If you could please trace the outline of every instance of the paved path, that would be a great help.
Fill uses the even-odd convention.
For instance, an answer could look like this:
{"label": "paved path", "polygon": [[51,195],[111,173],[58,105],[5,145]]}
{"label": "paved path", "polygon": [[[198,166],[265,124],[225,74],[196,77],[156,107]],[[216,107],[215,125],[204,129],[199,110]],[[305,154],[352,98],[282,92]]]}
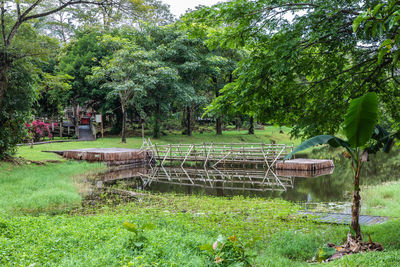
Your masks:
{"label": "paved path", "polygon": [[91,141],[95,140],[95,139],[90,129],[90,126],[88,125],[80,125],[79,128],[79,140],[82,141]]}
{"label": "paved path", "polygon": [[[299,211],[299,215],[300,214],[313,218],[311,217],[316,216],[313,219],[319,222],[325,223],[342,224],[350,224],[351,222],[351,214],[333,213],[312,212],[306,211]],[[363,225],[370,225],[383,223],[389,220],[389,217],[380,216],[360,215],[359,220],[360,224]]]}

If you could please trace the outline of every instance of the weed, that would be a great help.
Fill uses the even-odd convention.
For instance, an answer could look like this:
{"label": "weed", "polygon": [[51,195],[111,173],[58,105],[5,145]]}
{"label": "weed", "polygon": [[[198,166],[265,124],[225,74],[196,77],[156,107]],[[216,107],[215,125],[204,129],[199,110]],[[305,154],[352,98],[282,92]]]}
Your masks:
{"label": "weed", "polygon": [[199,247],[201,250],[205,251],[209,254],[211,262],[218,266],[233,266],[231,265],[240,266],[251,266],[251,258],[253,256],[249,253],[247,248],[253,244],[253,239],[251,242],[245,243],[238,238],[234,235],[227,238],[220,235],[213,245],[205,244]]}

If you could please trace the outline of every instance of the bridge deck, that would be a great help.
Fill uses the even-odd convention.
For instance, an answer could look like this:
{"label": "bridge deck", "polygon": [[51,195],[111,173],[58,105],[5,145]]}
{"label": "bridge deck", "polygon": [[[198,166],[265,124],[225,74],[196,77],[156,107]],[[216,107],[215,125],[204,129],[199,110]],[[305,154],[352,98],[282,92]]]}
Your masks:
{"label": "bridge deck", "polygon": [[[351,214],[335,213],[310,212],[308,211],[299,211],[299,214],[309,217],[319,222],[325,223],[342,224],[346,224],[350,225],[351,221]],[[363,225],[370,225],[383,223],[389,220],[389,217],[379,216],[364,215],[360,215],[359,220],[360,224]]]}

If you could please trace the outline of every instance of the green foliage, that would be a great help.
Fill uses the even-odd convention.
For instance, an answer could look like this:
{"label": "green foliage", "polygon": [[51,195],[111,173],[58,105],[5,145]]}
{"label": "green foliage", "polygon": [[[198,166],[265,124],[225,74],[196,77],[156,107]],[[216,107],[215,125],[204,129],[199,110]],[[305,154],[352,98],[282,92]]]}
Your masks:
{"label": "green foliage", "polygon": [[240,240],[236,235],[231,236],[227,238],[220,235],[217,239],[212,245],[208,244],[203,245],[199,247],[202,250],[207,252],[210,256],[210,261],[217,266],[251,266],[251,255],[247,252],[248,248],[253,242],[249,243],[245,243]]}
{"label": "green foliage", "polygon": [[141,227],[140,228],[133,224],[127,221],[123,223],[123,226],[130,232],[134,234],[128,239],[127,245],[129,249],[130,248],[134,250],[142,250],[148,241],[148,240],[145,235],[145,232],[148,231],[155,229],[155,225],[153,224],[148,223]]}
{"label": "green foliage", "polygon": [[107,48],[100,45],[98,40],[103,33],[103,31],[98,28],[95,27],[84,29],[76,33],[76,40],[73,41],[64,46],[61,52],[58,68],[62,74],[67,75],[74,78],[70,81],[71,89],[67,91],[64,97],[65,100],[74,104],[80,104],[82,105],[89,101],[93,103],[93,107],[98,110],[105,107],[107,103],[104,100],[108,92],[107,90],[99,88],[98,84],[88,82],[85,77],[92,74],[92,68],[100,65],[102,58],[107,56],[111,53]]}
{"label": "green foliage", "polygon": [[316,260],[319,262],[321,262],[327,259],[336,253],[336,249],[332,247],[325,246],[323,247],[318,249],[317,255],[316,256]]}
{"label": "green foliage", "polygon": [[285,258],[298,261],[306,261],[311,259],[315,256],[321,246],[322,247],[328,243],[341,243],[345,232],[346,231],[344,227],[337,227],[331,226],[316,232],[315,230],[309,231],[308,230],[302,231],[281,231],[275,234],[269,242],[269,250],[276,255],[279,255]]}
{"label": "green foliage", "polygon": [[328,144],[334,147],[342,146],[350,150],[349,143],[341,139],[334,136],[328,135],[319,135],[314,137],[313,137],[303,142],[292,151],[292,152],[285,156],[284,160],[289,159],[295,154],[299,152],[310,148],[315,146],[324,144]]}
{"label": "green foliage", "polygon": [[[189,38],[187,33],[176,26],[169,26],[161,27],[145,24],[138,29],[126,27],[119,31],[108,35],[103,35],[99,45],[105,48],[110,54],[104,57],[99,66],[92,66],[93,75],[86,75],[88,81],[100,86],[107,94],[108,100],[119,96],[121,107],[129,107],[141,118],[153,123],[153,137],[160,137],[160,126],[162,117],[174,111],[184,109],[195,110],[198,114],[202,108],[232,77],[232,73],[236,65],[238,54],[230,50],[210,51],[206,46],[203,39],[197,38]],[[189,114],[187,124],[191,124],[193,115]]]}
{"label": "green foliage", "polygon": [[378,64],[387,63],[385,64],[391,63],[395,68],[398,61],[399,51],[393,48],[398,47],[400,39],[400,33],[398,29],[400,17],[400,9],[398,3],[394,0],[388,1],[380,1],[374,2],[375,5],[371,12],[371,8],[361,13],[353,22],[353,30],[357,31],[360,26],[363,25],[362,31],[364,35],[379,41],[380,44],[377,55],[377,60]]}
{"label": "green foliage", "polygon": [[[372,37],[359,29],[356,34],[353,33],[351,21],[354,28],[364,27],[363,18],[356,18],[362,11],[373,8],[382,1],[315,1],[311,3],[304,3],[282,0],[272,2],[259,0],[255,1],[236,0],[222,3],[210,8],[204,8],[188,14],[184,18],[188,24],[193,24],[199,30],[194,32],[202,36],[208,36],[208,42],[217,47],[238,47],[246,49],[249,53],[239,64],[235,72],[237,79],[225,87],[222,95],[213,101],[207,111],[216,112],[233,107],[249,114],[254,114],[258,121],[276,123],[283,125],[293,125],[292,135],[308,137],[324,134],[334,134],[338,132],[350,100],[373,90],[380,97],[382,104],[388,110],[387,115],[397,119],[400,114],[396,108],[400,100],[397,88],[399,74],[389,64],[387,51],[397,44],[387,41],[380,49],[375,43],[390,39],[396,28],[396,24],[382,36]],[[367,20],[373,25],[380,24],[378,31],[388,29],[390,23],[381,23],[378,16]],[[386,8],[382,6],[372,12],[377,15]],[[399,5],[384,4],[396,10]],[[384,59],[381,63],[377,61],[378,54]]]}
{"label": "green foliage", "polygon": [[[12,42],[7,48],[3,42],[3,38],[1,38],[0,45],[0,160],[13,156],[15,151],[16,144],[20,143],[26,135],[24,128],[24,124],[29,118],[32,111],[32,107],[37,99],[38,93],[40,86],[40,77],[43,73],[41,66],[43,63],[48,61],[49,56],[58,48],[58,44],[55,40],[38,33],[32,25],[26,23],[21,25]],[[10,29],[13,18],[6,14],[4,18],[0,23],[6,30]]]}
{"label": "green foliage", "polygon": [[378,99],[376,93],[368,93],[360,97],[352,100],[348,109],[344,117],[344,122],[343,127],[344,133],[347,138],[348,142],[352,148],[361,147],[363,146],[370,140],[375,128],[377,122],[378,112]]}
{"label": "green foliage", "polygon": [[0,107],[0,160],[13,156],[15,152],[15,148],[16,144],[20,143],[26,135],[26,132],[24,128],[25,123],[30,114],[30,109],[32,106],[35,99],[35,77],[31,72],[31,68],[35,68],[33,62],[27,61],[22,61],[13,65],[9,70],[8,76],[9,82],[3,101]]}

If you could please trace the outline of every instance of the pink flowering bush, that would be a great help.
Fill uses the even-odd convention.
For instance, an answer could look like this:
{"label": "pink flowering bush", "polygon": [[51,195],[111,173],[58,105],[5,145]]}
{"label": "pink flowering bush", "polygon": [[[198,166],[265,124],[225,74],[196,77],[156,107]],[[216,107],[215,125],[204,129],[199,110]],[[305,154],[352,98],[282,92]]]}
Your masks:
{"label": "pink flowering bush", "polygon": [[[50,126],[50,124],[43,122],[39,120],[36,120],[31,123],[26,123],[26,127],[28,131],[28,135],[32,138],[34,142],[41,141],[39,140],[47,136],[50,138],[52,138],[53,137],[49,128]],[[55,126],[57,126],[56,123]]]}

